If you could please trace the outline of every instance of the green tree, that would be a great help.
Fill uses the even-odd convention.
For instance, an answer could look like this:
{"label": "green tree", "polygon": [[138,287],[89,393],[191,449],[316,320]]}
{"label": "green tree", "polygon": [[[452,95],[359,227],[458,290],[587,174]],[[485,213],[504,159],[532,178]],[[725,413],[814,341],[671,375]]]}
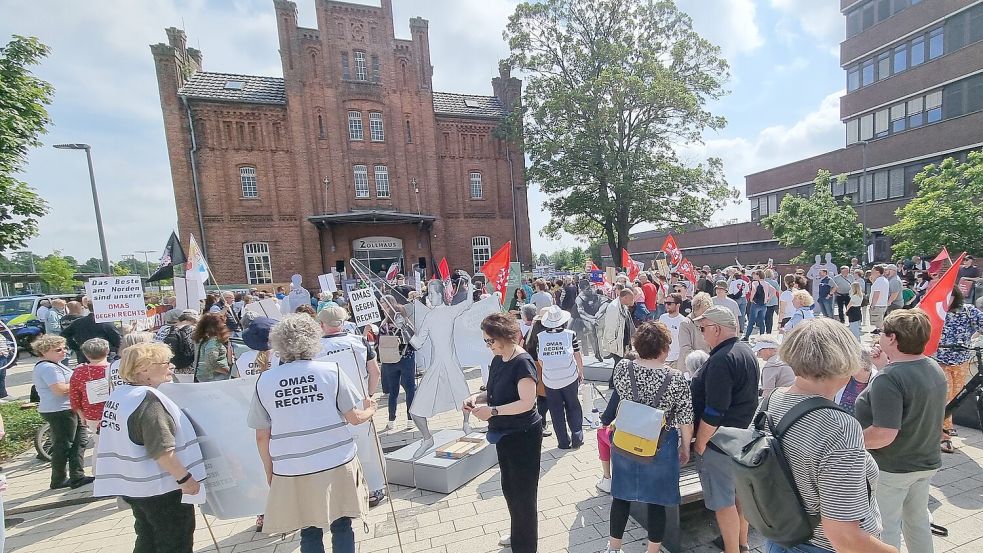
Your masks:
{"label": "green tree", "polygon": [[29,238],[38,235],[38,219],[48,211],[46,201],[26,183],[14,177],[24,166],[29,149],[40,145],[39,135],[45,133],[50,121],[45,106],[51,103],[53,89],[50,84],[34,76],[28,67],[38,64],[48,53],[48,48],[35,38],[15,35],[6,46],[0,48],[0,251],[24,246]]}
{"label": "green tree", "polygon": [[76,287],[82,285],[81,281],[75,280],[74,276],[75,272],[75,267],[57,250],[43,258],[36,260],[36,265],[41,278],[49,287],[50,291],[56,293],[66,293],[74,291]]}
{"label": "green tree", "polygon": [[78,270],[79,273],[103,273],[102,262],[100,258],[91,257],[83,264],[79,265]]}
{"label": "green tree", "polygon": [[545,0],[518,5],[504,32],[512,54],[503,64],[521,68],[528,76],[521,110],[514,110],[503,129],[512,139],[523,142],[532,162],[526,175],[550,197],[545,204],[551,217],[542,234],[556,237],[562,230],[585,239],[601,237],[615,253],[626,245],[632,227],[645,221],[663,230],[706,221],[718,207],[738,194],[723,181],[721,160],[713,158],[694,166],[684,165],[675,154],[674,145],[700,142],[703,130],[723,128],[725,121],[709,112],[707,102],[720,98],[730,69],[717,48],[693,31],[691,19],[670,0]]}
{"label": "green tree", "polygon": [[938,165],[927,165],[914,179],[917,190],[916,197],[896,211],[898,222],[885,228],[884,232],[893,239],[892,249],[897,256],[924,255],[933,256],[945,246],[954,254],[964,251],[983,255],[983,243],[980,238],[983,227],[983,152],[975,151],[969,154],[967,160],[961,163],[952,158],[945,159]]}
{"label": "green tree", "polygon": [[780,205],[778,212],[763,219],[762,224],[774,233],[782,246],[803,251],[790,262],[807,264],[813,262],[814,256],[831,252],[834,263],[841,264],[863,252],[864,242],[863,225],[858,222],[857,212],[848,201],[838,202],[831,194],[831,176],[828,170],[820,170],[815,180],[815,191],[809,198],[786,193]]}

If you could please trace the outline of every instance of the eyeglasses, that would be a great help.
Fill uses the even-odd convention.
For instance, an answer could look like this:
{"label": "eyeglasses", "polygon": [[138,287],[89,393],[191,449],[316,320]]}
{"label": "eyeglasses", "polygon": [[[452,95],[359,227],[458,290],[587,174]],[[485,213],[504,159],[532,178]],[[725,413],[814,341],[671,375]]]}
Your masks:
{"label": "eyeglasses", "polygon": [[708,325],[703,325],[699,327],[701,333],[705,333],[708,328],[711,327],[719,327],[719,325],[713,324],[706,324]]}
{"label": "eyeglasses", "polygon": [[488,338],[484,338],[483,340],[486,345],[489,346],[493,345],[495,341],[494,339]]}
{"label": "eyeglasses", "polygon": [[677,304],[677,302],[673,302],[667,301],[666,300],[665,305],[673,305]]}

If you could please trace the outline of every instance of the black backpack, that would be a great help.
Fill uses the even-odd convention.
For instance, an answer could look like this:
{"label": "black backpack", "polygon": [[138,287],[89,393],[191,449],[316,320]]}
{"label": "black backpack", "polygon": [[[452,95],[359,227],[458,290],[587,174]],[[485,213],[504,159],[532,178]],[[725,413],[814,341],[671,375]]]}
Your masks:
{"label": "black backpack", "polygon": [[190,332],[183,329],[190,329],[194,327],[188,326],[183,328],[172,327],[163,338],[163,343],[170,347],[173,355],[171,362],[176,368],[186,368],[192,366],[195,356],[194,346],[193,341],[190,336]]}
{"label": "black backpack", "polygon": [[748,522],[766,538],[781,545],[789,547],[801,544],[811,539],[821,519],[806,512],[781,443],[787,430],[807,414],[820,409],[833,409],[845,412],[840,406],[823,397],[811,397],[798,403],[783,416],[777,426],[768,411],[768,397],[749,429],[720,427],[710,439],[709,447],[733,459],[736,494]]}

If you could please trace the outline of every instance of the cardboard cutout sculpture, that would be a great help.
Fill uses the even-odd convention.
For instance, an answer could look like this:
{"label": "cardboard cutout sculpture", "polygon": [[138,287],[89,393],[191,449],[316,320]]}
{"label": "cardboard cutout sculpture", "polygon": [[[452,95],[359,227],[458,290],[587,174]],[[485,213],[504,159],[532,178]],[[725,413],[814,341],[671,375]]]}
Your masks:
{"label": "cardboard cutout sculpture", "polygon": [[838,268],[835,263],[832,262],[832,253],[825,253],[825,262],[824,267],[827,271],[828,275],[831,277],[838,274]]}
{"label": "cardboard cutout sculpture", "polygon": [[[815,262],[809,269],[806,274],[807,277],[810,281],[810,292],[813,298],[818,298],[819,278],[819,271],[825,267],[822,261],[822,256],[818,254],[815,257]],[[817,300],[813,306],[814,312],[819,313],[819,304]]]}
{"label": "cardboard cutout sculpture", "polygon": [[299,274],[294,274],[291,278],[291,289],[285,301],[290,313],[294,313],[299,306],[311,304],[311,296],[308,290],[302,287],[302,276]]}

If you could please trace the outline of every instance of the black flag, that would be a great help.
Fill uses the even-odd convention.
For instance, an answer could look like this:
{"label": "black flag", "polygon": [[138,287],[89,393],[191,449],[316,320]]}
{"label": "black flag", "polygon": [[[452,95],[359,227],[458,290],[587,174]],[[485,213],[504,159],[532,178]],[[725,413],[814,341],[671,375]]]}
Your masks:
{"label": "black flag", "polygon": [[173,266],[186,263],[186,258],[185,253],[176,233],[172,233],[165,247],[156,270],[146,281],[153,282],[174,277]]}

